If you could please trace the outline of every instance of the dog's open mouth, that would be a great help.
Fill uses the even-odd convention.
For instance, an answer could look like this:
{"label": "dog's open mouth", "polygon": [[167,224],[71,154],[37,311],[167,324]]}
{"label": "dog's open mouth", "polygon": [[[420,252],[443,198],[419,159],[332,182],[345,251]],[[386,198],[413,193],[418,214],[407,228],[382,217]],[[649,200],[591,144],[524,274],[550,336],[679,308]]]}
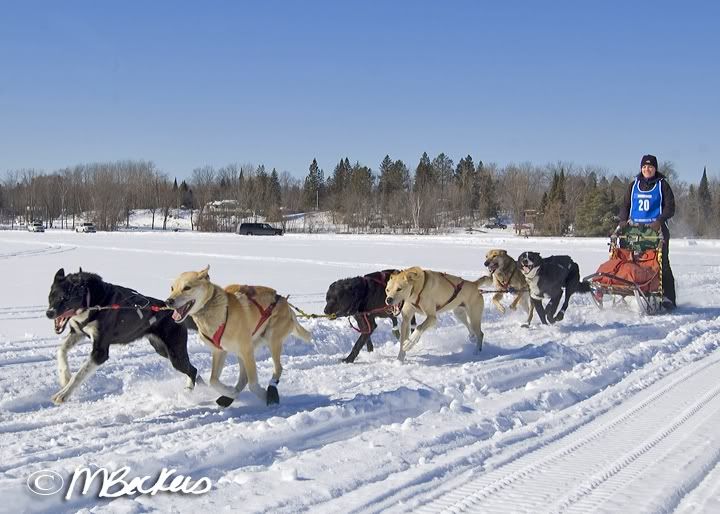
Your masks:
{"label": "dog's open mouth", "polygon": [[173,311],[172,318],[176,323],[181,323],[187,316],[189,312],[193,306],[196,300],[191,300],[186,303]]}
{"label": "dog's open mouth", "polygon": [[521,271],[525,274],[529,273],[535,267],[530,263],[524,263],[526,264],[521,264],[520,267]]}
{"label": "dog's open mouth", "polygon": [[74,309],[70,309],[55,318],[54,319],[54,327],[56,334],[61,334],[64,330],[70,318],[71,318],[78,312]]}
{"label": "dog's open mouth", "polygon": [[390,305],[388,307],[392,315],[396,317],[400,315],[402,308],[403,304],[401,301],[401,303]]}
{"label": "dog's open mouth", "polygon": [[491,274],[495,272],[498,268],[499,267],[498,263],[494,262],[491,262],[486,265],[486,266],[488,270]]}

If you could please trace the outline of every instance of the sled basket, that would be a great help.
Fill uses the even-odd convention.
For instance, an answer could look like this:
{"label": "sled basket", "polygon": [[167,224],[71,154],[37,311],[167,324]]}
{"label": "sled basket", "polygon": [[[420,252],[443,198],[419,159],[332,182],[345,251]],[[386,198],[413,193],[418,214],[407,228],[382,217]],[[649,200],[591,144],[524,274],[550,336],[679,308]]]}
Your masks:
{"label": "sled basket", "polygon": [[625,229],[622,233],[611,236],[609,260],[600,265],[597,272],[584,278],[590,283],[593,299],[600,309],[603,305],[603,298],[608,295],[613,296],[613,304],[620,298],[623,302],[625,297],[634,296],[642,311],[648,314],[654,314],[660,311],[662,298],[662,235],[649,228],[633,226]]}

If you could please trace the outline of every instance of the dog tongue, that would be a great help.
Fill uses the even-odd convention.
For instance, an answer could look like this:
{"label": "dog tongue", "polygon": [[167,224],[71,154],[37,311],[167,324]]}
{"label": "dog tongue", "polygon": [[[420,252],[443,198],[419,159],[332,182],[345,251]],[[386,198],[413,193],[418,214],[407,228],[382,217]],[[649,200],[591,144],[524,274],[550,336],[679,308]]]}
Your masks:
{"label": "dog tongue", "polygon": [[177,310],[174,310],[172,315],[172,319],[176,321],[180,321],[182,317],[181,313]]}

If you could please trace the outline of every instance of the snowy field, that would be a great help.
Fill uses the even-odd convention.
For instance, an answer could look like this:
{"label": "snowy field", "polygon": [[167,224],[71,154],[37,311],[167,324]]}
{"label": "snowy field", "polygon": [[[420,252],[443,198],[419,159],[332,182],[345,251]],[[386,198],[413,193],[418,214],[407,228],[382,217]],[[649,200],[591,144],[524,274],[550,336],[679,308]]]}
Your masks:
{"label": "snowy field", "polygon": [[[484,351],[477,355],[464,327],[447,314],[400,365],[389,321],[380,321],[373,354],[363,350],[354,364],[340,364],[357,337],[345,320],[301,320],[314,335],[311,345],[292,338],[285,347],[279,406],[267,408],[247,390],[225,411],[214,405],[217,394],[204,386],[185,392],[183,378],[143,340],[110,350],[110,358],[64,405],[55,407],[49,400],[58,387],[55,357],[59,339],[45,313],[49,288],[56,269],[94,271],[109,281],[164,299],[176,274],[210,264],[211,279],[220,284],[241,283],[270,285],[308,312],[322,313],[326,288],[334,280],[386,268],[418,265],[474,279],[483,274],[484,253],[491,248],[506,248],[514,257],[525,250],[573,256],[586,276],[608,257],[606,239],[522,239],[505,233],[426,237],[309,235],[265,238],[220,234],[134,232],[85,234],[53,230],[44,233],[0,232],[0,261],[4,283],[0,295],[0,512],[324,512],[556,512],[720,512],[720,242],[672,240],[670,254],[678,284],[678,310],[670,316],[642,317],[630,307],[599,312],[586,294],[574,297],[563,323],[522,329],[523,314],[513,311],[502,317],[486,298]],[[171,493],[103,499],[77,491],[64,500],[71,474],[79,467],[129,470],[128,478],[157,475],[164,467],[197,481],[205,476],[213,485],[202,495]],[[65,484],[56,495],[38,496],[27,488],[28,477],[41,470],[55,471]],[[207,381],[211,354],[191,333],[189,357]],[[264,349],[259,358],[260,383],[265,386],[271,374],[270,354]],[[73,371],[86,359],[91,346],[85,342],[69,353]],[[222,379],[229,384],[237,378],[237,360],[231,356]]]}

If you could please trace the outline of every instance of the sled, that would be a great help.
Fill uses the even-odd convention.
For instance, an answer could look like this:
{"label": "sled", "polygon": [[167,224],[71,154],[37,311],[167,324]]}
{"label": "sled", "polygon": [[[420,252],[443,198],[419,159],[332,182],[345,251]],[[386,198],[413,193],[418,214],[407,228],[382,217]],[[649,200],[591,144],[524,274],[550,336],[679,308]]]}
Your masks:
{"label": "sled", "polygon": [[589,282],[593,300],[599,309],[603,309],[605,300],[610,296],[613,306],[619,303],[626,303],[627,298],[633,297],[641,311],[649,316],[663,311],[662,302],[663,298],[662,283],[662,234],[644,225],[630,225],[610,236],[610,253],[609,260],[600,265],[597,272],[582,279]]}

